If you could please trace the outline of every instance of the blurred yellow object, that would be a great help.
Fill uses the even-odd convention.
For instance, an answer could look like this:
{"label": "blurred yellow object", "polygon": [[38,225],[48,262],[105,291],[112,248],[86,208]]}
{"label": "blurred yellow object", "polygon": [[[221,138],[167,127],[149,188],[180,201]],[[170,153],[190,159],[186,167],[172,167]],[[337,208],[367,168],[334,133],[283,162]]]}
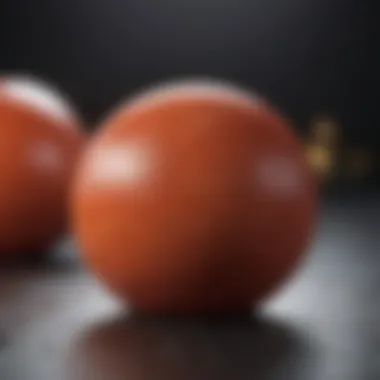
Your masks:
{"label": "blurred yellow object", "polygon": [[306,147],[306,156],[308,161],[313,169],[319,177],[323,180],[325,180],[332,177],[335,167],[335,161],[333,151],[324,146],[316,145],[311,145]]}
{"label": "blurred yellow object", "polygon": [[340,127],[336,121],[332,117],[326,116],[318,116],[312,121],[311,126],[311,134],[310,138],[314,143],[318,145],[329,146],[331,147],[336,145],[339,141],[340,135]]}

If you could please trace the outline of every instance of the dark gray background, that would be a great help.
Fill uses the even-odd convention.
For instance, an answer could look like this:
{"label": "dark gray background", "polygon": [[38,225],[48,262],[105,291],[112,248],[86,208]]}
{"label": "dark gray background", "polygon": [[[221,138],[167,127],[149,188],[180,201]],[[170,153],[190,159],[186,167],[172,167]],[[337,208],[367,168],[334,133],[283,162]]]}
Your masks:
{"label": "dark gray background", "polygon": [[298,129],[306,128],[309,118],[320,112],[327,112],[341,120],[345,131],[345,138],[376,149],[380,139],[378,110],[379,62],[377,58],[379,34],[376,22],[379,14],[376,0],[131,0],[67,0],[63,1],[45,0],[3,0],[0,15],[0,69],[12,70],[19,69],[31,71],[57,83],[71,95],[88,121],[96,122],[123,96],[149,83],[175,76],[194,75],[210,75],[237,81],[267,97],[288,116],[294,120]]}

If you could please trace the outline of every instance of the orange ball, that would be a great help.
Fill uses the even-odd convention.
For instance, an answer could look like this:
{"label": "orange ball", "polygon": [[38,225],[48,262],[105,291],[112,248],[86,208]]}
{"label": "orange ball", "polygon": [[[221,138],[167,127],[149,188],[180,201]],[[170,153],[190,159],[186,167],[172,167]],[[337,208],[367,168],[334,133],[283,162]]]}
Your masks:
{"label": "orange ball", "polygon": [[71,114],[65,114],[51,107],[46,102],[45,107],[38,97],[42,93],[35,90],[31,92],[30,81],[26,80],[22,87],[22,80],[4,77],[0,81],[0,199],[0,257],[2,261],[32,252],[41,252],[49,248],[65,231],[67,220],[67,205],[69,184],[78,155],[83,143],[83,136],[75,117]]}
{"label": "orange ball", "polygon": [[89,266],[111,289],[137,309],[161,313],[186,313],[239,312],[247,309],[281,284],[297,264],[305,249],[314,220],[316,205],[316,191],[313,176],[305,159],[303,149],[285,121],[264,103],[241,90],[227,85],[185,82],[150,91],[125,105],[108,119],[84,154],[75,181],[73,196],[73,219],[79,245]]}

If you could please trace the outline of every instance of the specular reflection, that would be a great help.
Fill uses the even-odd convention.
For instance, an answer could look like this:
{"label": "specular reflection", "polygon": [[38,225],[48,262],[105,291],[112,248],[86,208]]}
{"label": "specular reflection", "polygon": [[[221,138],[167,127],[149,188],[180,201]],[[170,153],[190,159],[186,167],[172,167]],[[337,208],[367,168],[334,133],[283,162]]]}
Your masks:
{"label": "specular reflection", "polygon": [[71,359],[76,361],[69,367],[74,368],[75,380],[125,380],[195,380],[286,379],[311,379],[315,373],[312,364],[316,363],[317,354],[311,341],[284,323],[257,318],[241,317],[233,317],[220,320],[180,320],[160,319],[143,316],[121,317],[92,327],[74,340]]}

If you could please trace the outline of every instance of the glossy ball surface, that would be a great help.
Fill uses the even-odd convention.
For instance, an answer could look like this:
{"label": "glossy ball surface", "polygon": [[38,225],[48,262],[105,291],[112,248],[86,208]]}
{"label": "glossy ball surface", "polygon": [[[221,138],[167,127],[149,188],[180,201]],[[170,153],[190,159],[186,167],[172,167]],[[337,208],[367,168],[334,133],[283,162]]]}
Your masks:
{"label": "glossy ball surface", "polygon": [[67,206],[69,186],[78,155],[83,145],[83,135],[74,117],[70,114],[65,115],[51,109],[48,105],[44,108],[42,103],[34,102],[35,97],[27,90],[23,91],[20,80],[16,84],[9,78],[5,77],[0,80],[0,207],[0,261],[11,259],[16,256],[41,253],[49,248],[65,232],[67,224]]}
{"label": "glossy ball surface", "polygon": [[0,76],[0,97],[4,97],[11,101],[23,106],[34,112],[38,112],[52,119],[58,120],[57,126],[72,130],[76,130],[81,129],[82,123],[76,110],[73,105],[65,95],[60,90],[50,83],[30,75],[20,74],[9,74]]}
{"label": "glossy ball surface", "polygon": [[303,150],[287,123],[274,111],[262,102],[237,88],[204,83],[188,84],[184,83],[150,91],[121,107],[108,119],[90,144],[80,164],[74,185],[73,202],[74,229],[85,260],[93,271],[116,293],[138,309],[162,313],[204,313],[244,311],[281,284],[294,268],[304,252],[314,220],[316,195],[313,176],[305,159]]}

